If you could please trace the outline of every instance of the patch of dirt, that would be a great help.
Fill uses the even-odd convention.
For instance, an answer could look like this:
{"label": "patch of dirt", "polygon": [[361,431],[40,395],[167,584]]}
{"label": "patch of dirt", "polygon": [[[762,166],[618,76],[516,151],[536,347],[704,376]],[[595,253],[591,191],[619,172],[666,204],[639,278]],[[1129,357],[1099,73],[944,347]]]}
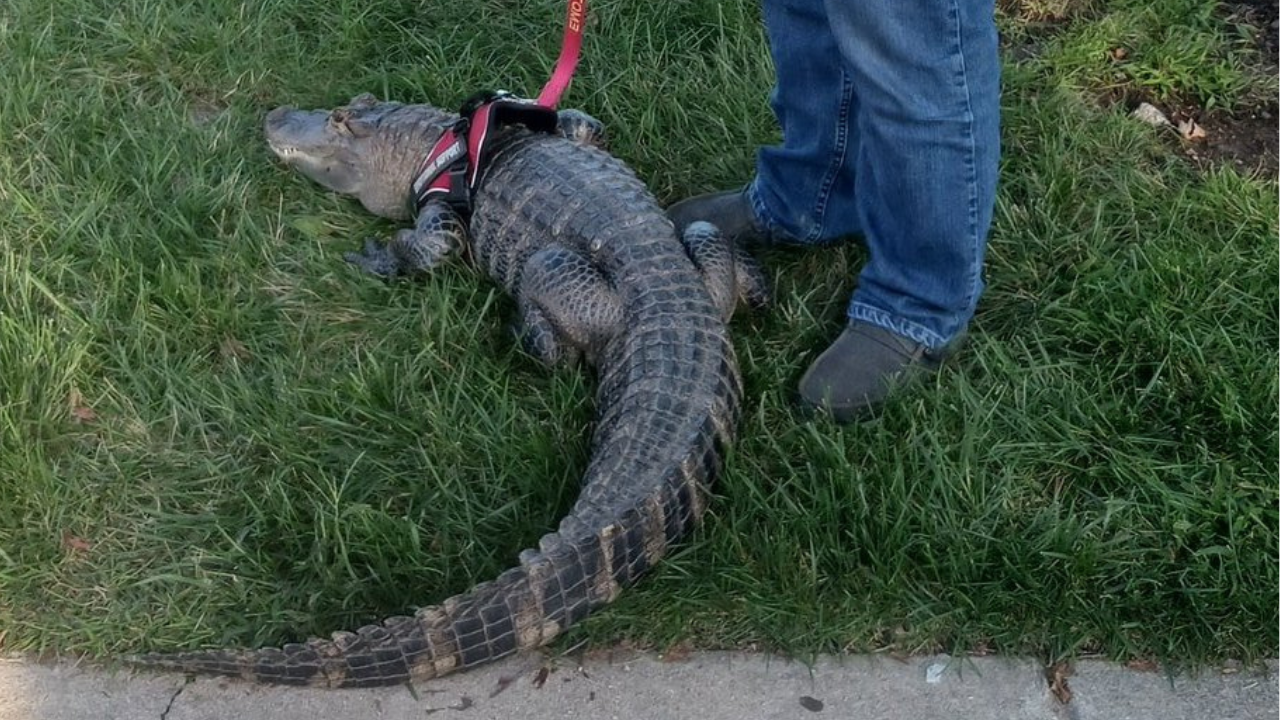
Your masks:
{"label": "patch of dirt", "polygon": [[1280,3],[1275,0],[1242,0],[1235,2],[1222,2],[1220,8],[1228,22],[1236,26],[1243,36],[1251,40],[1254,46],[1262,56],[1263,60],[1274,67],[1280,47],[1277,36],[1280,29]]}
{"label": "patch of dirt", "polygon": [[[1112,88],[1099,98],[1103,107],[1122,106],[1128,114],[1145,101],[1160,109],[1171,122],[1170,136],[1186,157],[1203,167],[1233,166],[1242,173],[1259,173],[1275,178],[1280,170],[1277,123],[1280,113],[1274,96],[1255,98],[1230,112],[1219,109],[1205,110],[1193,103],[1179,100],[1158,101],[1136,88]],[[1100,9],[1097,0],[997,0],[998,9],[1030,32],[1015,38],[1003,38],[1005,56],[1019,62],[1039,55],[1041,38],[1081,19],[1093,16]],[[1219,12],[1257,54],[1255,72],[1262,77],[1277,77],[1277,53],[1280,49],[1280,2],[1276,0],[1235,0],[1220,3]],[[1204,131],[1204,136],[1191,139],[1180,138],[1176,129],[1181,122],[1193,122]],[[1114,59],[1123,60],[1124,48],[1112,49]]]}
{"label": "patch of dirt", "polygon": [[[1183,153],[1199,165],[1209,167],[1231,165],[1243,173],[1259,173],[1275,178],[1280,170],[1277,123],[1280,113],[1274,93],[1251,93],[1242,105],[1229,112],[1221,109],[1205,110],[1194,103],[1177,99],[1160,102],[1132,88],[1111,91],[1101,99],[1105,107],[1122,104],[1129,113],[1144,102],[1152,104],[1164,113],[1176,129],[1180,123],[1193,122],[1205,131],[1202,137],[1178,139]],[[1280,48],[1280,3],[1275,0],[1237,0],[1220,4],[1219,11],[1226,21],[1249,46],[1244,52],[1251,73],[1264,78],[1275,78],[1277,71],[1277,52]],[[1172,130],[1171,134],[1178,138],[1178,131]]]}
{"label": "patch of dirt", "polygon": [[[1100,97],[1103,107],[1121,106],[1126,113],[1132,113],[1141,103],[1149,103],[1162,112],[1171,123],[1167,131],[1172,142],[1176,142],[1184,155],[1203,167],[1233,166],[1243,174],[1259,173],[1274,178],[1280,170],[1280,152],[1278,148],[1277,121],[1280,111],[1275,100],[1252,107],[1239,108],[1231,112],[1218,109],[1206,111],[1195,104],[1177,101],[1159,101],[1133,88],[1114,90]],[[1179,136],[1178,126],[1184,123],[1193,123],[1203,130],[1203,136],[1190,139]]]}
{"label": "patch of dirt", "polygon": [[[1261,172],[1275,179],[1280,168],[1277,147],[1277,124],[1278,110],[1275,102],[1262,107],[1241,110],[1231,113],[1212,111],[1193,117],[1191,112],[1181,112],[1204,128],[1206,136],[1202,140],[1183,142],[1184,153],[1193,160],[1215,166],[1230,164],[1243,173]],[[1176,111],[1170,115],[1176,125],[1180,113]]]}

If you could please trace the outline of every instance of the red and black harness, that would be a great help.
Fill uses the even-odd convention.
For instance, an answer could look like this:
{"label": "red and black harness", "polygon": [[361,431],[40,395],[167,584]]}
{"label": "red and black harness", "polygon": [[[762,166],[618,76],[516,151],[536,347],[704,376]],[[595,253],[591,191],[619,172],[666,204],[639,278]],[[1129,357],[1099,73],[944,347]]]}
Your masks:
{"label": "red and black harness", "polygon": [[432,201],[442,201],[464,216],[470,213],[473,192],[488,157],[488,142],[504,126],[519,125],[536,132],[556,133],[558,119],[555,107],[571,79],[580,53],[587,0],[568,0],[568,15],[561,52],[552,75],[535,101],[523,99],[505,92],[483,92],[472,96],[462,106],[459,120],[441,136],[423,162],[411,183],[415,213]]}

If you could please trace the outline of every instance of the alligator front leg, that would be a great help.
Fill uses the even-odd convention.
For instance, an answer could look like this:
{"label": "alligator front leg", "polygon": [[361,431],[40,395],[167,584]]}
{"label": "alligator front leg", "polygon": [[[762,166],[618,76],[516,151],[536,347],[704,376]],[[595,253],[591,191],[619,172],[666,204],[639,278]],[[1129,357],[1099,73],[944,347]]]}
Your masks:
{"label": "alligator front leg", "polygon": [[584,358],[592,363],[597,353],[622,326],[622,313],[619,301],[611,286],[586,257],[563,246],[553,245],[537,252],[526,261],[516,295],[521,315],[520,339],[525,350],[550,366],[571,365]]}
{"label": "alligator front leg", "polygon": [[466,239],[466,231],[464,223],[454,210],[443,202],[433,201],[424,206],[418,214],[413,228],[400,230],[388,243],[368,238],[361,252],[347,252],[343,258],[370,273],[388,279],[422,273],[434,267],[453,250],[462,246]]}
{"label": "alligator front leg", "polygon": [[705,221],[690,223],[680,240],[699,271],[715,305],[720,311],[723,319],[727,322],[740,304],[755,310],[768,304],[770,297],[767,279],[758,262],[744,249],[725,238],[715,226]]}
{"label": "alligator front leg", "polygon": [[564,137],[579,144],[593,146],[604,150],[606,144],[605,129],[602,122],[584,112],[574,109],[566,109],[558,112],[557,131]]}

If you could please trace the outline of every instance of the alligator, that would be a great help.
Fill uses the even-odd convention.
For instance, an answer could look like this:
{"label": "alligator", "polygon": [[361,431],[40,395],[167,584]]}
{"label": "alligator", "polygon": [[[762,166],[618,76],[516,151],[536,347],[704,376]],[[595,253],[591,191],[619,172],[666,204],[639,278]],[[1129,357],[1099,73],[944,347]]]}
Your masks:
{"label": "alligator", "polygon": [[430,106],[381,101],[366,93],[331,111],[277,107],[264,120],[269,147],[281,161],[330,190],[357,198],[369,212],[415,223],[386,242],[372,240],[346,259],[376,276],[419,276],[460,249],[516,299],[516,334],[527,352],[550,366],[593,365],[596,376],[596,414],[582,488],[570,512],[509,570],[456,596],[378,624],[278,648],[202,650],[135,656],[136,665],[236,676],[255,682],[333,687],[362,687],[425,680],[544,645],[636,581],[701,520],[709,489],[735,436],[743,390],[726,324],[737,306],[762,306],[769,294],[759,267],[708,223],[694,223],[680,236],[643,183],[626,165],[603,149],[603,127],[580,110],[559,110],[553,132],[536,132],[517,125],[504,127],[492,141],[476,184],[469,222],[448,203],[433,200],[415,212],[410,185],[431,147],[459,116]]}

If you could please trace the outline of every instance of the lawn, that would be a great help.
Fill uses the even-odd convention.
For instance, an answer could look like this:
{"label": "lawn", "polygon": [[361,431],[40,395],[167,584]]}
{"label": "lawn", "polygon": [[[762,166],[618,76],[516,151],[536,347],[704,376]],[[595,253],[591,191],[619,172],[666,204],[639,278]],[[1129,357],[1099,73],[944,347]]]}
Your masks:
{"label": "lawn", "polygon": [[[537,92],[558,50],[561,1],[313,0],[190,3],[173,0],[8,0],[0,10],[0,505],[0,650],[110,655],[146,649],[276,643],[363,624],[439,600],[503,570],[571,505],[588,452],[592,378],[571,371],[548,373],[507,339],[513,303],[460,261],[419,282],[384,285],[343,265],[341,253],[393,226],[283,170],[264,147],[261,117],[274,105],[333,106],[360,92],[451,105],[478,87]],[[1005,48],[1004,159],[984,297],[966,351],[926,389],[892,404],[874,422],[846,428],[804,418],[790,403],[799,374],[837,331],[863,252],[857,243],[810,252],[774,251],[764,257],[776,284],[776,306],[732,325],[748,388],[746,416],[704,527],[646,580],[557,643],[557,652],[624,641],[646,647],[754,647],[796,653],[835,651],[1031,653],[1049,662],[1090,654],[1194,666],[1277,654],[1277,215],[1274,29],[1249,23],[1262,6],[1189,0],[1010,0],[999,8]],[[755,147],[778,136],[766,102],[772,75],[755,1],[594,2],[583,64],[566,100],[608,123],[613,152],[631,163],[664,202],[747,180]],[[1208,136],[1191,142],[1128,116],[1140,100],[1202,125]],[[1270,155],[1232,151],[1252,119],[1265,117]]]}

